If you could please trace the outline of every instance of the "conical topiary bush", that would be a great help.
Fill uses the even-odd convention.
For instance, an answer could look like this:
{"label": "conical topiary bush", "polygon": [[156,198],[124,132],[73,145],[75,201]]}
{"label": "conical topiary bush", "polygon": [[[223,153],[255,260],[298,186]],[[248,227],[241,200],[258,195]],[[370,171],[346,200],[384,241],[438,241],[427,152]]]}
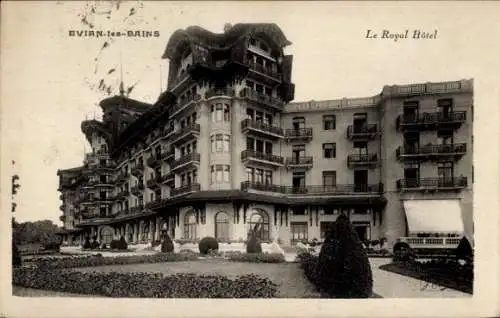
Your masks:
{"label": "conical topiary bush", "polygon": [[174,251],[174,245],[171,239],[168,234],[164,234],[162,243],[161,244],[161,252],[166,253],[170,253]]}
{"label": "conical topiary bush", "polygon": [[320,252],[319,256],[317,272],[317,284],[324,293],[333,298],[368,298],[372,296],[372,288],[373,286],[372,273],[367,254],[360,241],[357,235],[346,216],[340,215],[337,219],[332,228],[327,232],[324,243]]}

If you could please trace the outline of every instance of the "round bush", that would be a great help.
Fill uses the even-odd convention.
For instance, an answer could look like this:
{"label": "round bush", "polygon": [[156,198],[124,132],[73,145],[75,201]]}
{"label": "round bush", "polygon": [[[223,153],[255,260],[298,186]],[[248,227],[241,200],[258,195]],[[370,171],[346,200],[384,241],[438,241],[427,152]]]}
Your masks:
{"label": "round bush", "polygon": [[415,256],[412,250],[408,244],[403,242],[399,242],[394,245],[393,250],[393,261],[396,262],[410,262],[414,261],[415,257]]}
{"label": "round bush", "polygon": [[163,240],[163,241],[161,244],[161,252],[165,253],[169,253],[174,251],[174,245],[171,239],[168,234],[165,234]]}
{"label": "round bush", "polygon": [[463,237],[455,250],[455,253],[457,260],[464,260],[468,262],[472,261],[473,255],[473,251],[468,239],[464,237]]}
{"label": "round bush", "polygon": [[83,249],[89,249],[91,248],[91,244],[88,237],[86,237],[83,245]]}
{"label": "round bush", "polygon": [[218,251],[219,247],[218,241],[215,238],[211,237],[204,237],[199,243],[199,248],[200,254],[205,255],[209,253],[209,251]]}
{"label": "round bush", "polygon": [[128,246],[128,245],[124,237],[125,236],[121,236],[119,242],[118,240],[117,249],[122,250],[127,250]]}
{"label": "round bush", "polygon": [[320,252],[317,265],[317,282],[321,290],[331,297],[338,298],[368,298],[372,296],[372,292],[373,282],[372,273],[367,254],[351,224],[346,216],[340,215],[335,222],[334,226],[327,232],[325,240]]}
{"label": "round bush", "polygon": [[250,235],[250,237],[246,245],[246,249],[247,253],[261,253],[262,251],[261,243],[260,242],[259,238],[254,235]]}

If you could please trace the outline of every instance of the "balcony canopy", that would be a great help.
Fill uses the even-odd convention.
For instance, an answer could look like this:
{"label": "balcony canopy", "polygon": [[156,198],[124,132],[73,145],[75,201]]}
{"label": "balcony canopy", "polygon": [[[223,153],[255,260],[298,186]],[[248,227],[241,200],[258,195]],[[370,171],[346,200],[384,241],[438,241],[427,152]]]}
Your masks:
{"label": "balcony canopy", "polygon": [[460,205],[460,201],[455,199],[451,199],[449,200],[404,200],[403,203],[410,235],[412,234],[423,233],[457,234],[461,235],[464,234],[464,227]]}

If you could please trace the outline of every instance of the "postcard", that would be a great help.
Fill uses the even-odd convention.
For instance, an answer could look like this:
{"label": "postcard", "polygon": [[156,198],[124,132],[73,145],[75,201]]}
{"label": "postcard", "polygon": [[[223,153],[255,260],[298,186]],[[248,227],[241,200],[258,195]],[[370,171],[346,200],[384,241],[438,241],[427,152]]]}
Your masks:
{"label": "postcard", "polygon": [[2,218],[2,247],[2,314],[7,317],[268,316],[495,316],[500,313],[499,280],[499,143],[498,76],[500,69],[500,5],[494,2],[402,2],[90,1],[2,2]]}

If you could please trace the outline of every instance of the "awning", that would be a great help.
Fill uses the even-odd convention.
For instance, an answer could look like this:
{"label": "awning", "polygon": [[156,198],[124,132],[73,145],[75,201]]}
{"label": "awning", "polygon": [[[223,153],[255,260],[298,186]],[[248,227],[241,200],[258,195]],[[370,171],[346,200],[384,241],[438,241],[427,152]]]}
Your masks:
{"label": "awning", "polygon": [[464,227],[460,205],[460,201],[455,199],[449,200],[403,200],[404,209],[410,234],[423,233],[452,233],[462,235],[464,232]]}

